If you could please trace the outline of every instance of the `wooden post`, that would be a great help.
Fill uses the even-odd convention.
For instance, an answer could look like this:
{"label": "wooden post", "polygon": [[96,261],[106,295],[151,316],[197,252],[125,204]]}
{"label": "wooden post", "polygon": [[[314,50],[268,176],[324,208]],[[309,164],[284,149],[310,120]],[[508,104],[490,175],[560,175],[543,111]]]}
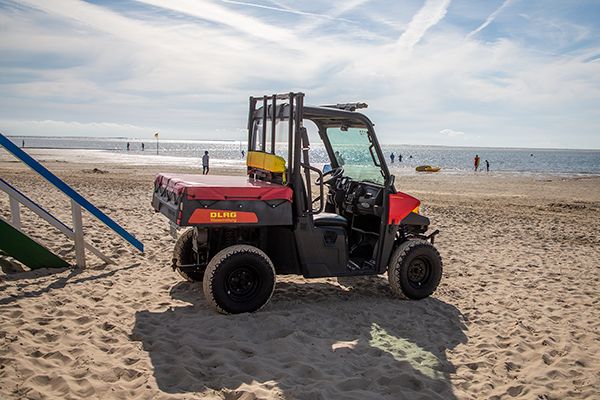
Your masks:
{"label": "wooden post", "polygon": [[73,200],[71,200],[72,208],[72,216],[74,236],[74,241],[76,257],[76,263],[79,268],[85,268],[86,264],[85,257],[85,248],[81,206]]}
{"label": "wooden post", "polygon": [[11,222],[12,226],[20,230],[21,229],[20,212],[20,206],[18,201],[14,197],[9,195],[9,199],[11,212]]}

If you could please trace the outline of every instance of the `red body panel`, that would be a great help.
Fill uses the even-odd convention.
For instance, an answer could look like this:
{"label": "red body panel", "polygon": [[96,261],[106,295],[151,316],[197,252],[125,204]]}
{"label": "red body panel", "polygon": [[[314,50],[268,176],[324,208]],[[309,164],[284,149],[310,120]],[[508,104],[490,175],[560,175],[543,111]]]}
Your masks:
{"label": "red body panel", "polygon": [[283,200],[292,201],[293,191],[289,187],[262,181],[250,179],[244,176],[221,176],[174,174],[162,173],[157,175],[156,180],[156,184],[168,190],[178,196],[185,192],[187,199],[194,200],[271,200]]}
{"label": "red body panel", "polygon": [[410,212],[420,205],[420,200],[413,197],[404,193],[398,192],[398,193],[389,195],[389,206],[388,225],[396,225],[400,223]]}

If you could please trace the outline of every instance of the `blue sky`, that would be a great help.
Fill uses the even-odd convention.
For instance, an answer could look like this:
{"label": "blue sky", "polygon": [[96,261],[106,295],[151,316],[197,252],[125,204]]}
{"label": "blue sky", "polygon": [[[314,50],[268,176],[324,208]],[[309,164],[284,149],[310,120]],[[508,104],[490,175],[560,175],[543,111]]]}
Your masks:
{"label": "blue sky", "polygon": [[217,139],[242,139],[249,95],[304,90],[307,104],[359,101],[370,103],[366,113],[375,122],[378,135],[383,143],[527,147],[600,148],[600,1],[504,0],[467,1],[449,0],[349,0],[345,1],[237,0],[160,0],[120,1],[34,0],[0,1],[0,131],[7,134],[151,137],[158,130],[163,138]]}

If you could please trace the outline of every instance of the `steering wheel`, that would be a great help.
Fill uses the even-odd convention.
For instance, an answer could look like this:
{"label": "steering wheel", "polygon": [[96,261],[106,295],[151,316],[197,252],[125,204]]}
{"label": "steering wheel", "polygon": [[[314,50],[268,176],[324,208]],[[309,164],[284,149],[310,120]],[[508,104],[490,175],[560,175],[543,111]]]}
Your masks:
{"label": "steering wheel", "polygon": [[[333,181],[339,178],[343,175],[344,170],[341,166],[334,169],[330,170],[326,172],[322,175],[323,180],[323,184],[328,184]],[[315,181],[316,186],[317,185],[321,185],[321,176],[319,176]],[[324,178],[328,176],[331,176],[327,179]]]}

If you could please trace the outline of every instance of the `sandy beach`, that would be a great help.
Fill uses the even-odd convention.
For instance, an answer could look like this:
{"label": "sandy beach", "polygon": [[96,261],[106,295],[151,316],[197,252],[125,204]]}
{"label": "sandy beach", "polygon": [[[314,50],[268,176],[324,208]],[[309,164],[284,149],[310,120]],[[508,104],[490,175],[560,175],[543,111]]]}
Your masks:
{"label": "sandy beach", "polygon": [[[280,276],[271,302],[257,314],[220,316],[204,301],[201,284],[184,282],[170,267],[174,239],[170,237],[166,219],[150,207],[153,179],[156,172],[196,172],[191,167],[113,164],[107,160],[65,159],[45,150],[30,153],[146,244],[141,255],[88,214],[83,213],[87,239],[116,261],[116,265],[106,265],[89,253],[87,269],[19,271],[4,259],[0,279],[0,397],[4,399],[294,399],[593,399],[599,397],[600,387],[600,177],[480,174],[403,176],[396,181],[397,188],[421,199],[423,213],[431,218],[433,227],[441,231],[435,242],[444,260],[444,278],[434,296],[417,302],[393,299],[385,277],[306,280],[297,276]],[[70,225],[70,209],[65,196],[3,151],[0,155],[0,175]],[[30,212],[22,210],[23,229],[74,263],[71,241]],[[0,195],[0,214],[7,219],[10,214],[7,196]],[[235,169],[211,172],[236,173]]]}

